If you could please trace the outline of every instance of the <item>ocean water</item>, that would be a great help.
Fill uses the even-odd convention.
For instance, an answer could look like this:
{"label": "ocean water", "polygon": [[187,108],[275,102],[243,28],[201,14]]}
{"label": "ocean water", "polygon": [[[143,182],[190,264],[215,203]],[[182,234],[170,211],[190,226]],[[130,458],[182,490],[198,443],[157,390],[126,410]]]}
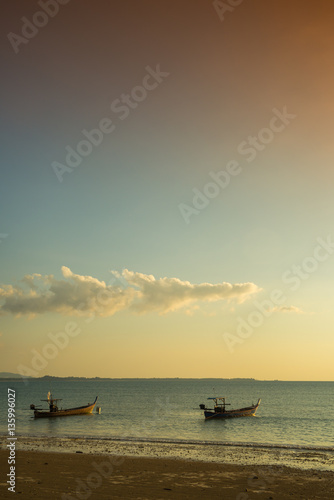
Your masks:
{"label": "ocean water", "polygon": [[[238,446],[246,448],[266,448],[301,450],[316,454],[324,452],[333,456],[334,448],[334,382],[295,382],[209,379],[93,379],[81,380],[59,379],[36,379],[25,383],[21,381],[0,381],[2,409],[7,407],[7,388],[15,389],[16,395],[16,433],[17,437],[80,438],[119,440],[132,440],[155,443],[186,443],[194,445],[213,445]],[[31,403],[38,405],[50,389],[54,397],[63,398],[59,405],[65,408],[79,406],[92,402],[98,396],[97,405],[101,407],[101,414],[52,419],[32,419],[33,412],[29,408]],[[207,397],[224,396],[232,408],[247,406],[261,398],[261,404],[255,417],[204,421],[204,414],[199,408],[199,404],[204,403],[210,407]],[[7,435],[6,412],[1,412],[0,434]]]}

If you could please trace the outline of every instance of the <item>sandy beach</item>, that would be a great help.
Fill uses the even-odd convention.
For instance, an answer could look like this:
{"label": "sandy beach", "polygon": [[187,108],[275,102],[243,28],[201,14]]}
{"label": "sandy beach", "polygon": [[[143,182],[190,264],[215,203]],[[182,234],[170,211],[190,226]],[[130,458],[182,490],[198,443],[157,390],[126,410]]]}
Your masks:
{"label": "sandy beach", "polygon": [[[329,471],[301,470],[280,466],[264,466],[236,465],[175,459],[119,456],[90,454],[85,452],[67,453],[18,450],[16,457],[16,493],[25,499],[82,499],[145,499],[222,498],[238,500],[256,499],[332,499],[334,494],[334,473]],[[8,454],[7,450],[0,450],[1,466],[0,498],[12,498],[13,493],[7,490],[6,477]]]}

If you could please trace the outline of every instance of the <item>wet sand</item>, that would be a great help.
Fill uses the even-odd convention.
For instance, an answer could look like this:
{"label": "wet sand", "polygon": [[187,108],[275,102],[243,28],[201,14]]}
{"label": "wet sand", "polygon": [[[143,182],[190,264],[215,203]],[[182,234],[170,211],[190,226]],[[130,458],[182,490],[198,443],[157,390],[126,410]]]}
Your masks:
{"label": "wet sand", "polygon": [[[118,439],[109,438],[55,437],[49,438],[38,436],[18,436],[15,447],[19,450],[49,452],[74,453],[83,451],[90,454],[137,457],[190,460],[195,461],[236,465],[267,466],[285,466],[298,469],[308,470],[312,469],[330,471],[334,472],[334,449],[329,450],[315,450],[299,448],[281,448],[262,445],[254,446],[198,442],[194,443],[178,441],[154,440]],[[8,436],[0,435],[0,447],[6,447]]]}
{"label": "wet sand", "polygon": [[[175,459],[119,456],[84,453],[66,453],[17,450],[16,457],[16,492],[23,499],[64,499],[140,499],[206,499],[219,498],[239,500],[258,499],[334,499],[334,473],[329,471],[299,470],[281,466],[266,466],[236,465]],[[0,498],[13,498],[13,493],[7,490],[6,475],[9,470],[8,459],[8,451],[1,449],[0,454]]]}

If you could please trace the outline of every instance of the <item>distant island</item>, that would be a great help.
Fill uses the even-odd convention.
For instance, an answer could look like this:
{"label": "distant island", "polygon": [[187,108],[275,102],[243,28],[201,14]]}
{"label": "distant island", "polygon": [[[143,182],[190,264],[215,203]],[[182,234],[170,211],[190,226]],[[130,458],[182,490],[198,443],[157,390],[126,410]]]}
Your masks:
{"label": "distant island", "polygon": [[212,377],[214,378],[207,377],[203,378],[185,377],[186,378],[178,377],[150,377],[146,378],[136,377],[131,377],[127,378],[123,377],[93,377],[67,376],[63,377],[59,376],[45,375],[41,377],[36,377],[24,376],[20,374],[9,372],[0,372],[0,379],[13,379],[17,380],[21,379],[42,380],[69,380],[73,381],[88,380],[126,380],[130,379],[137,380],[200,380],[219,380],[242,381],[255,381],[258,379],[250,378],[220,378]]}

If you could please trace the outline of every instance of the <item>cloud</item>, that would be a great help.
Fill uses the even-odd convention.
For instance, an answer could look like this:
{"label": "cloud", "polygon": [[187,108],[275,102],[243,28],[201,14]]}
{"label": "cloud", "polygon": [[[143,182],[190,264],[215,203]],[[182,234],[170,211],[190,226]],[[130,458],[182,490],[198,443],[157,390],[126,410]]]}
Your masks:
{"label": "cloud", "polygon": [[21,280],[22,286],[3,286],[0,290],[0,299],[4,300],[0,310],[2,314],[9,313],[16,315],[26,314],[31,315],[42,314],[48,312],[56,312],[68,315],[90,315],[109,316],[129,306],[137,292],[131,288],[123,289],[119,286],[113,285],[107,286],[104,282],[90,276],[83,276],[72,273],[70,269],[63,265],[62,272],[65,279],[57,280],[52,275],[42,276],[38,274],[28,275]]}
{"label": "cloud", "polygon": [[289,312],[293,312],[299,314],[304,314],[304,312],[299,308],[295,306],[281,306],[279,307],[274,307],[272,310],[272,312],[282,312],[284,313]]}
{"label": "cloud", "polygon": [[252,294],[261,290],[253,283],[232,284],[223,282],[218,284],[203,283],[201,284],[193,284],[188,281],[182,281],[177,278],[166,278],[155,279],[153,275],[147,275],[126,270],[121,274],[129,284],[139,289],[140,293],[140,300],[134,301],[130,308],[139,313],[145,313],[151,311],[157,311],[161,313],[165,313],[176,310],[189,305],[195,302],[210,302],[234,299],[241,303]]}
{"label": "cloud", "polygon": [[121,310],[129,310],[141,314],[155,311],[162,314],[183,308],[196,307],[196,303],[201,302],[228,301],[233,300],[240,303],[261,289],[252,283],[233,284],[225,283],[212,284],[208,283],[195,284],[175,278],[161,278],[156,280],[154,276],[134,272],[126,269],[120,274],[113,271],[110,285],[93,277],[75,274],[67,267],[63,266],[62,271],[64,279],[56,280],[53,275],[41,275],[36,273],[24,276],[17,286],[5,285],[0,286],[0,314],[27,315],[32,316],[49,312],[54,312],[66,315],[87,315],[110,316]]}

